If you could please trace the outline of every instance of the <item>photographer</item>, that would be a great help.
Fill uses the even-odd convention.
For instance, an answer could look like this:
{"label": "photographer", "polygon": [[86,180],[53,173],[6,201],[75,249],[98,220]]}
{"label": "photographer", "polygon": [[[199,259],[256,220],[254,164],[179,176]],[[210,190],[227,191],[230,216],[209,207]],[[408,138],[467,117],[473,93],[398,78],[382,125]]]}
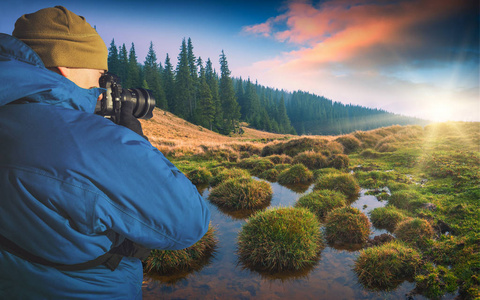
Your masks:
{"label": "photographer", "polygon": [[122,106],[120,126],[94,113],[96,103],[104,90],[99,88],[99,79],[107,69],[107,48],[97,32],[81,17],[62,7],[58,6],[22,16],[17,20],[12,36],[0,33],[0,299],[140,299],[143,275],[141,259],[152,249],[183,249],[193,244],[203,236],[208,229],[210,214],[205,202],[188,179],[142,136],[141,124],[132,115],[132,105]]}

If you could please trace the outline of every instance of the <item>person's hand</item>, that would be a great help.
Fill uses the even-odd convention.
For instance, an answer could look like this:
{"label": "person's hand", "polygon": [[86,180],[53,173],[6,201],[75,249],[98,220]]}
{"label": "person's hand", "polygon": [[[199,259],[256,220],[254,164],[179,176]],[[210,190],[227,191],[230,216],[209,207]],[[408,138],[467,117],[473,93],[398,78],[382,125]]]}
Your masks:
{"label": "person's hand", "polygon": [[122,102],[119,125],[126,127],[130,129],[143,137],[148,140],[148,138],[147,137],[143,135],[143,132],[140,121],[135,117],[133,116],[134,104],[133,102],[129,101],[124,101],[126,102]]}

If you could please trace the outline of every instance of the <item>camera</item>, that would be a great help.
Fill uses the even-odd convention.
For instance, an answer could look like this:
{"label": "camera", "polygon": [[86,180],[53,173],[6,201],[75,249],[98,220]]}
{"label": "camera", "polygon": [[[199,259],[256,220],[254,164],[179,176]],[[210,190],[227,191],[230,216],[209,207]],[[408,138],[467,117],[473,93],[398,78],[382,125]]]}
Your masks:
{"label": "camera", "polygon": [[97,102],[95,110],[95,113],[110,119],[117,124],[120,122],[120,114],[122,103],[129,102],[133,102],[134,105],[133,116],[138,119],[149,119],[153,117],[153,110],[155,106],[155,100],[151,91],[143,88],[123,89],[120,83],[120,79],[114,74],[107,72],[100,77],[100,87],[106,89],[106,93],[104,91],[102,100]]}

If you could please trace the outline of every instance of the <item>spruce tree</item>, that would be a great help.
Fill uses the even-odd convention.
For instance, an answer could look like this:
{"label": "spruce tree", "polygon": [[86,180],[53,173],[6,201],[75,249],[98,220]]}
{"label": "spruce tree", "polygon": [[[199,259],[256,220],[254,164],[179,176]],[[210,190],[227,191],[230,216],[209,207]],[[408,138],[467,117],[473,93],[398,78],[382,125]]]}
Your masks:
{"label": "spruce tree", "polygon": [[203,62],[199,56],[198,62],[199,70],[200,68],[199,75],[199,82],[198,101],[197,112],[196,116],[198,117],[198,123],[204,127],[208,128],[212,128],[215,113],[215,109],[211,91],[207,82],[205,69],[203,66]]}
{"label": "spruce tree", "polygon": [[210,130],[213,130],[217,132],[223,132],[223,111],[219,96],[218,88],[219,84],[218,80],[218,76],[213,68],[210,58],[208,58],[205,69],[206,81],[208,85],[211,92],[214,108],[214,117],[213,122],[211,125]]}
{"label": "spruce tree", "polygon": [[119,55],[117,47],[116,47],[114,39],[113,38],[109,48],[108,59],[108,66],[109,72],[110,72],[118,76],[119,70],[120,70],[120,66]]}
{"label": "spruce tree", "polygon": [[188,58],[187,47],[185,39],[183,39],[179,54],[175,77],[175,98],[174,113],[179,116],[185,119],[190,120],[192,116],[193,103],[192,99],[193,83],[190,73],[190,69],[188,63]]}
{"label": "spruce tree", "polygon": [[227,134],[232,131],[236,132],[236,123],[240,117],[240,108],[236,100],[234,87],[233,86],[233,82],[230,76],[231,73],[229,69],[227,59],[223,49],[220,57],[221,75],[220,80],[219,91],[220,101],[221,101],[224,114],[224,117],[226,120],[224,133]]}
{"label": "spruce tree", "polygon": [[165,66],[162,73],[162,78],[163,90],[164,90],[167,103],[168,110],[172,112],[174,111],[175,98],[174,89],[175,82],[174,81],[174,74],[173,67],[170,60],[168,53],[167,53],[165,61]]}
{"label": "spruce tree", "polygon": [[118,74],[116,74],[120,79],[123,87],[125,87],[125,84],[127,80],[128,59],[128,56],[125,44],[123,44],[120,49],[119,54],[119,67]]}
{"label": "spruce tree", "polygon": [[156,106],[163,109],[167,109],[167,104],[164,92],[162,86],[159,68],[157,61],[156,53],[153,48],[153,42],[151,42],[148,53],[145,59],[144,66],[144,80],[152,91],[154,97],[156,102]]}
{"label": "spruce tree", "polygon": [[134,43],[132,43],[129,53],[128,62],[127,75],[127,79],[125,85],[126,88],[137,88],[142,85],[141,84],[140,76],[140,72],[137,60],[137,56],[136,56]]}

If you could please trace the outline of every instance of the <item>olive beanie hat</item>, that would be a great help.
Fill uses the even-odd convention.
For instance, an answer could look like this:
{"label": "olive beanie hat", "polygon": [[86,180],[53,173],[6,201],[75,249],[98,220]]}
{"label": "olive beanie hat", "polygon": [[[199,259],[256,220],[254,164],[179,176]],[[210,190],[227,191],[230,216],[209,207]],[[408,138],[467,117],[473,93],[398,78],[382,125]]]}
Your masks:
{"label": "olive beanie hat", "polygon": [[21,40],[33,49],[40,57],[44,63],[45,67],[66,67],[92,69],[108,70],[108,51],[104,42],[94,28],[89,25],[82,16],[79,16],[61,6],[55,6],[55,7],[43,9],[31,14],[25,14],[16,21],[14,30],[12,35]]}

